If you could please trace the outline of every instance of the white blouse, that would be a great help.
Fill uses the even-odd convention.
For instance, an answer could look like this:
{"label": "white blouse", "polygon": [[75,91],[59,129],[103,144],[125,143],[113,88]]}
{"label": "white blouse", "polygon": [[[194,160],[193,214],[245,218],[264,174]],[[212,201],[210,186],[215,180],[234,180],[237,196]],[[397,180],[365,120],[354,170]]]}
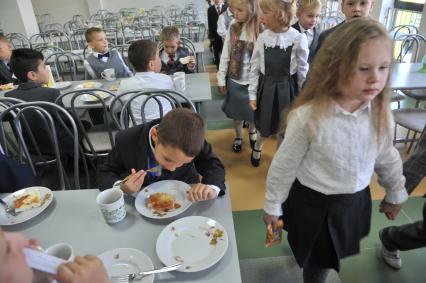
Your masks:
{"label": "white blouse", "polygon": [[399,154],[393,145],[391,137],[377,142],[373,125],[370,105],[366,104],[353,113],[347,112],[335,103],[334,108],[335,114],[322,119],[319,127],[313,135],[308,135],[308,122],[312,122],[310,113],[314,111],[313,105],[306,105],[296,109],[290,114],[284,140],[277,151],[270,166],[267,177],[264,208],[265,212],[271,215],[282,215],[281,205],[287,198],[291,187],[296,178],[305,186],[326,195],[341,194],[351,194],[362,190],[369,185],[373,172],[377,172],[379,184],[385,188],[386,192],[385,200],[390,203],[403,203],[408,197],[405,187],[405,178],[402,173],[402,162]]}
{"label": "white blouse", "polygon": [[[226,86],[226,77],[228,70],[230,58],[232,47],[232,42],[230,36],[230,30],[226,36],[223,46],[222,53],[220,60],[219,69],[217,73],[218,86]],[[245,52],[243,55],[242,65],[243,63],[241,77],[239,80],[231,79],[235,82],[242,85],[248,85],[249,83],[250,60],[248,52]],[[243,41],[247,41],[247,36],[245,30],[245,26],[243,26],[241,34],[239,39]]]}
{"label": "white blouse", "polygon": [[248,88],[250,100],[256,100],[256,96],[258,85],[259,72],[265,75],[265,67],[264,48],[279,46],[281,49],[285,49],[289,46],[293,45],[290,66],[290,75],[297,74],[299,90],[305,81],[309,66],[307,62],[309,54],[308,42],[306,36],[290,26],[288,31],[280,33],[275,33],[268,29],[262,32],[259,36],[256,43],[250,63],[251,67],[249,77],[250,84]]}

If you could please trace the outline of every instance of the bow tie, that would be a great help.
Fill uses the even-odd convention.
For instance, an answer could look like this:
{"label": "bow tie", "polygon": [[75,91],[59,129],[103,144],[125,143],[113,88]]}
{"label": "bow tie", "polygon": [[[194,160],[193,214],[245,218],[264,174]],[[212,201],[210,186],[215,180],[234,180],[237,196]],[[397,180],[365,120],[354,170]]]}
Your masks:
{"label": "bow tie", "polygon": [[98,59],[100,59],[104,57],[105,57],[109,58],[110,56],[109,52],[108,52],[104,54],[98,54]]}

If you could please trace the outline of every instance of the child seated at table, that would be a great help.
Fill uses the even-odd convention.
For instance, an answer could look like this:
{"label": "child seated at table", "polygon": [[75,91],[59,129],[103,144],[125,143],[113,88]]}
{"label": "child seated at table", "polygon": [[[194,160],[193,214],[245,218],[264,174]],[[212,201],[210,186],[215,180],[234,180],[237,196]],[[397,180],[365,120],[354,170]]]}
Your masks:
{"label": "child seated at table", "polygon": [[[48,83],[48,71],[44,62],[44,58],[41,52],[28,48],[14,49],[11,58],[11,68],[20,83],[17,88],[6,93],[4,97],[10,97],[22,100],[28,102],[44,101],[54,103],[56,99],[60,94],[59,89],[45,87],[41,86]],[[37,113],[27,113],[25,116],[41,152],[48,155],[53,155],[54,151],[49,134],[44,124],[41,123],[41,119]],[[73,155],[73,142],[63,127],[58,127],[57,131],[59,147],[63,155]],[[36,152],[31,143],[29,143],[29,148],[30,152]],[[55,117],[57,116],[55,111],[50,114]]]}
{"label": "child seated at table", "polygon": [[[121,182],[120,188],[127,193],[134,193],[139,191],[142,187],[161,180],[179,180],[192,185],[188,195],[190,201],[198,201],[215,198],[225,193],[225,173],[223,164],[213,152],[210,144],[205,141],[204,122],[201,116],[185,108],[176,108],[165,115],[163,119],[159,119],[121,131],[116,136],[116,143],[104,164],[100,166],[99,184],[102,189],[109,188]],[[157,168],[156,172],[145,172],[152,168]],[[202,178],[200,183],[200,174]]]}
{"label": "child seated at table", "polygon": [[10,69],[10,60],[12,52],[12,46],[11,44],[6,37],[2,34],[0,34],[0,85],[12,83],[17,82],[14,78],[13,74]]}
{"label": "child seated at table", "polygon": [[[161,61],[159,55],[159,51],[156,44],[149,40],[139,40],[134,42],[129,46],[128,53],[129,62],[133,67],[136,72],[135,76],[125,79],[120,82],[119,93],[134,90],[155,89],[168,89],[175,90],[171,77],[160,73],[161,65]],[[159,106],[155,100],[152,99],[147,102],[144,109],[144,114],[147,121],[152,120],[160,117]],[[144,95],[135,99],[131,105],[132,112],[135,118],[136,125],[142,123],[141,112],[141,106],[145,99]],[[173,108],[167,99],[160,97],[159,99],[161,103],[164,114],[170,111]]]}
{"label": "child seated at table", "polygon": [[195,63],[196,65],[194,54],[191,54],[189,50],[180,43],[180,36],[179,29],[174,26],[168,26],[163,29],[160,35],[160,39],[162,43],[163,47],[160,51],[161,65],[161,72],[165,73],[170,75],[176,72],[194,73],[195,69]]}
{"label": "child seated at table", "polygon": [[102,29],[96,27],[92,27],[85,31],[85,36],[88,46],[92,49],[92,53],[84,60],[84,65],[89,75],[94,79],[98,79],[102,78],[101,73],[106,69],[113,68],[115,71],[115,77],[117,78],[128,77],[132,76],[132,73],[128,67],[124,62],[119,52],[115,49],[109,51],[108,45],[108,41],[106,35]]}

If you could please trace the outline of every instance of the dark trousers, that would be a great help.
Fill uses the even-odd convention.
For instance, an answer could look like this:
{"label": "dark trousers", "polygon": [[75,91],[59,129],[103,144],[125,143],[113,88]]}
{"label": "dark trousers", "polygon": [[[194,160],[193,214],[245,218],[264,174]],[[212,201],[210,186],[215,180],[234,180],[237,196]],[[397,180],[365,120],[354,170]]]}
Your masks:
{"label": "dark trousers", "polygon": [[223,41],[221,37],[217,37],[213,39],[212,42],[214,57],[215,63],[218,70],[219,68],[220,59],[221,55],[223,46]]}
{"label": "dark trousers", "polygon": [[426,246],[426,201],[423,207],[423,220],[417,222],[396,227],[396,226],[389,227],[384,230],[383,237],[383,243],[387,249],[391,250],[395,250],[397,249],[402,251],[414,249]]}

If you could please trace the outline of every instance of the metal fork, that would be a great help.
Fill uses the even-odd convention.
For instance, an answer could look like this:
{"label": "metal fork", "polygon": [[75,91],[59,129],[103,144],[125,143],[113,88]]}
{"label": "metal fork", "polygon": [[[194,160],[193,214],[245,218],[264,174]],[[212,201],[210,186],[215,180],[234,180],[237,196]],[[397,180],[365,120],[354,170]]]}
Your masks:
{"label": "metal fork", "polygon": [[17,215],[17,211],[16,213],[15,208],[7,204],[4,200],[0,199],[0,203],[5,207],[5,212],[13,216],[16,216]]}
{"label": "metal fork", "polygon": [[178,263],[172,265],[166,266],[162,268],[148,271],[142,271],[142,272],[123,275],[117,276],[113,276],[110,278],[113,283],[122,283],[133,282],[134,280],[138,281],[142,279],[142,278],[153,274],[158,273],[166,272],[175,270],[181,267],[183,263]]}
{"label": "metal fork", "polygon": [[[156,166],[146,170],[143,171],[148,172],[154,173],[158,172],[160,167],[158,165]],[[128,176],[124,178],[124,179],[119,182],[116,183],[115,186],[119,186],[127,181],[132,175],[128,175]]]}

